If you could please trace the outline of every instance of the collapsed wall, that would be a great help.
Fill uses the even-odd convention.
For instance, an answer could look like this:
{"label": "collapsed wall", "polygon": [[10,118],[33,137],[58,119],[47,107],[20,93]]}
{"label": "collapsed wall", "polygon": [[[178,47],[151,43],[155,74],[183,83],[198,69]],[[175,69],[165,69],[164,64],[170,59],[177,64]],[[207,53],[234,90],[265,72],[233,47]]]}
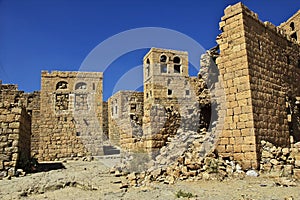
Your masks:
{"label": "collapsed wall", "polygon": [[108,99],[108,104],[109,112],[108,116],[109,132],[109,139],[112,144],[118,146],[123,150],[135,151],[143,148],[143,143],[141,140],[143,133],[142,127],[143,121],[143,96],[143,92],[127,91],[120,91]]}
{"label": "collapsed wall", "polygon": [[17,168],[27,169],[30,159],[30,153],[31,121],[31,117],[27,113],[25,108],[21,107],[16,104],[11,104],[7,102],[0,102],[0,120],[1,124],[0,129],[0,168],[1,176],[14,175]]}
{"label": "collapsed wall", "polygon": [[282,30],[268,22],[263,23],[258,19],[257,15],[242,4],[238,3],[225,9],[220,26],[222,33],[218,37],[217,41],[220,48],[220,55],[216,60],[220,73],[220,77],[224,83],[224,88],[226,95],[225,123],[218,144],[218,151],[225,157],[233,156],[235,160],[240,161],[244,168],[258,168],[260,156],[260,140],[266,140],[278,146],[287,147],[290,143],[290,137],[288,115],[286,105],[286,99],[289,98],[295,99],[300,93],[299,81],[300,79],[299,56],[299,44],[282,33]]}

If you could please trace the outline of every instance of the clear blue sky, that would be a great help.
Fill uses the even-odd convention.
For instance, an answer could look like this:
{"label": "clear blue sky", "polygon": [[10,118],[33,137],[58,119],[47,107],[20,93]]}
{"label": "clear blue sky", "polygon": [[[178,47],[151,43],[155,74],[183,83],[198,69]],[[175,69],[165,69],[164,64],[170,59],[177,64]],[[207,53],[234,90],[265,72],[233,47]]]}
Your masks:
{"label": "clear blue sky", "polygon": [[[71,71],[78,70],[81,64],[90,51],[96,47],[99,43],[116,34],[130,29],[142,27],[161,27],[175,30],[187,35],[195,40],[207,49],[215,46],[215,38],[219,33],[218,24],[225,8],[229,5],[239,2],[234,0],[210,0],[206,1],[194,0],[169,0],[75,0],[0,0],[0,79],[5,83],[19,84],[19,89],[28,92],[40,89],[40,78],[41,70],[52,70]],[[260,20],[270,21],[277,26],[286,20],[300,8],[300,0],[263,0],[259,1],[249,0],[243,0],[244,4],[259,15]],[[111,64],[104,77],[104,100],[110,96],[115,83],[123,74],[131,68],[142,64],[142,59],[148,49],[134,51],[123,56]]]}

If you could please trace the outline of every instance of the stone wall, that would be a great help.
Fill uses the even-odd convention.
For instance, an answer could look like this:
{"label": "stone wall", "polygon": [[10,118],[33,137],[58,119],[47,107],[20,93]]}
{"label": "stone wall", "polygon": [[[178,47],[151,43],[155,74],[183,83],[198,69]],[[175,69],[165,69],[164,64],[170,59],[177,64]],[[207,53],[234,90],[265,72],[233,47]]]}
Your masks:
{"label": "stone wall", "polygon": [[199,102],[196,96],[197,90],[195,87],[197,83],[196,77],[189,77],[188,70],[188,56],[187,52],[173,50],[154,48],[152,48],[145,56],[143,61],[144,65],[144,115],[143,126],[145,145],[146,149],[155,155],[158,150],[165,145],[169,138],[170,137],[174,137],[179,129],[196,131],[199,127]]}
{"label": "stone wall", "polygon": [[0,102],[0,120],[1,124],[0,129],[0,168],[1,176],[14,175],[17,168],[26,168],[30,159],[30,148],[31,126],[31,120],[25,109],[17,105],[13,105]]}
{"label": "stone wall", "polygon": [[121,91],[111,97],[108,101],[108,108],[109,112],[108,116],[109,126],[109,138],[112,144],[116,145],[122,148],[122,150],[136,150],[142,148],[143,144],[140,142],[143,135],[142,125],[143,123],[143,111],[144,113],[143,106],[143,92],[127,91]]}
{"label": "stone wall", "polygon": [[299,45],[291,41],[284,35],[280,29],[268,22],[263,23],[258,19],[257,15],[240,3],[226,8],[220,26],[223,33],[219,35],[217,41],[220,48],[220,55],[217,59],[217,63],[220,71],[220,77],[224,83],[224,88],[226,96],[226,110],[225,121],[222,133],[220,136],[218,150],[225,156],[233,156],[235,160],[241,161],[244,168],[259,168],[259,163],[260,141],[265,140],[279,146],[288,146],[290,137],[286,108],[286,98],[290,96],[294,97],[300,94],[299,87],[299,76],[300,70],[298,66]]}
{"label": "stone wall", "polygon": [[90,155],[103,155],[103,149],[102,141],[103,137],[103,112],[102,108],[103,104],[102,99],[102,73],[94,72],[60,72],[56,71],[52,72],[43,71],[41,81],[40,108],[40,112],[34,111],[37,117],[35,122],[39,128],[39,135],[34,135],[37,139],[32,141],[34,149],[38,149],[36,157],[40,160],[52,160],[71,157]]}
{"label": "stone wall", "polygon": [[298,12],[287,20],[286,22],[282,23],[279,27],[284,30],[284,32],[289,36],[291,40],[300,41],[300,10],[298,10]]}

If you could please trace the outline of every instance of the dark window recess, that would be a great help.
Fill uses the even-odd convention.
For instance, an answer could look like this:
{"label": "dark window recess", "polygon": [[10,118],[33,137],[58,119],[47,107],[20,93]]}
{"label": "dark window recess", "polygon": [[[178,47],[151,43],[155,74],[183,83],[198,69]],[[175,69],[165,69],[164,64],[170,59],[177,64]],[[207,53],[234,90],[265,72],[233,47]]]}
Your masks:
{"label": "dark window recess", "polygon": [[296,32],[292,34],[291,33],[291,38],[294,38],[297,42],[297,33]]}
{"label": "dark window recess", "polygon": [[115,114],[119,113],[118,112],[118,108],[119,107],[115,106]]}
{"label": "dark window recess", "polygon": [[8,144],[8,147],[12,147],[13,142],[11,140]]}
{"label": "dark window recess", "polygon": [[80,136],[82,134],[80,132],[76,132],[76,136]]}
{"label": "dark window recess", "polygon": [[190,91],[188,90],[186,90],[186,95],[190,95]]}
{"label": "dark window recess", "polygon": [[136,104],[131,104],[130,109],[132,111],[136,111]]}
{"label": "dark window recess", "polygon": [[61,82],[58,82],[56,86],[56,90],[59,89],[67,89],[68,85],[68,83],[64,81],[59,81]]}
{"label": "dark window recess", "polygon": [[294,22],[291,22],[290,25],[291,31],[294,31],[295,30],[295,26]]}
{"label": "dark window recess", "polygon": [[149,77],[150,73],[150,62],[149,57],[146,62],[146,74],[147,72],[146,76]]}
{"label": "dark window recess", "polygon": [[168,95],[172,95],[172,90],[170,89],[168,89]]}
{"label": "dark window recess", "polygon": [[67,117],[64,117],[64,121],[67,122]]}
{"label": "dark window recess", "polygon": [[93,83],[93,90],[95,90],[95,83]]}
{"label": "dark window recess", "polygon": [[176,56],[175,58],[174,56],[173,62],[177,64],[179,64],[181,60],[180,59],[180,58]]}
{"label": "dark window recess", "polygon": [[298,59],[298,68],[300,68],[300,59]]}
{"label": "dark window recess", "polygon": [[261,50],[262,50],[262,43],[259,39],[258,41],[258,49]]}
{"label": "dark window recess", "polygon": [[181,65],[174,65],[174,73],[181,73]]}
{"label": "dark window recess", "polygon": [[131,120],[135,120],[136,118],[134,114],[130,114],[130,118]]}
{"label": "dark window recess", "polygon": [[167,56],[165,55],[161,55],[160,60],[160,62],[166,62],[167,60]]}
{"label": "dark window recess", "polygon": [[149,94],[147,92],[146,94],[146,98],[149,98]]}
{"label": "dark window recess", "polygon": [[161,73],[167,73],[167,65],[165,64],[161,64]]}
{"label": "dark window recess", "polygon": [[288,66],[290,63],[290,56],[286,56]]}

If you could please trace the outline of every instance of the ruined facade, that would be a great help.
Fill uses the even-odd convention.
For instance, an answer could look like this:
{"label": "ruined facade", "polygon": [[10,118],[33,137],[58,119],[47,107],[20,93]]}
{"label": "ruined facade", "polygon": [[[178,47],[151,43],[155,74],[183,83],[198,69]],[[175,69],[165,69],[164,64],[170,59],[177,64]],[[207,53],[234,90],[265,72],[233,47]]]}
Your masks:
{"label": "ruined facade", "polygon": [[102,73],[92,72],[61,72],[55,71],[51,73],[43,70],[41,81],[40,109],[35,112],[38,116],[38,126],[33,126],[32,143],[32,154],[36,156],[39,160],[52,160],[69,157],[73,157],[89,155],[102,155],[103,151],[102,147],[103,133],[103,113],[102,90]]}
{"label": "ruined facade", "polygon": [[[286,105],[287,99],[296,99],[300,94],[299,79],[300,81],[299,55],[300,51],[299,42],[284,33],[282,29],[268,22],[263,22],[258,19],[257,15],[242,4],[239,3],[226,9],[220,23],[220,27],[223,32],[219,36],[217,40],[220,50],[220,54],[216,62],[218,66],[226,95],[226,110],[224,128],[219,139],[218,151],[224,156],[233,156],[235,160],[242,162],[244,168],[258,168],[260,147],[260,141],[265,140],[279,146],[286,147],[290,146],[290,135],[287,108]],[[295,14],[296,19],[295,23],[299,23],[299,14]],[[294,131],[300,134],[299,130]]]}
{"label": "ruined facade", "polygon": [[[219,135],[214,135],[209,148],[216,144],[217,153],[226,158],[232,158],[241,163],[244,169],[258,168],[262,149],[260,141],[264,140],[280,147],[288,147],[295,142],[300,142],[300,48],[299,44],[300,30],[300,11],[278,27],[268,22],[260,22],[257,15],[242,4],[238,3],[225,9],[224,14],[219,25],[222,32],[217,38],[218,46],[201,58],[202,67],[198,77],[188,77],[188,52],[153,48],[143,58],[144,80],[144,92],[120,91],[111,97],[106,104],[102,99],[102,84],[103,74],[96,72],[42,72],[41,91],[28,94],[18,90],[16,85],[3,85],[0,80],[0,110],[1,138],[0,171],[7,171],[23,164],[30,154],[41,161],[45,161],[71,157],[103,154],[103,140],[109,140],[112,145],[119,146],[125,151],[147,151],[154,155],[177,134],[188,130],[194,133],[220,131]],[[212,94],[208,94],[211,87],[216,91]],[[216,70],[211,68],[216,63]]]}
{"label": "ruined facade", "polygon": [[14,175],[16,168],[26,168],[27,165],[30,159],[31,138],[31,116],[28,114],[23,102],[27,102],[26,96],[23,96],[23,92],[18,90],[16,85],[3,85],[0,80],[0,143],[0,177],[8,175]]}
{"label": "ruined facade", "polygon": [[120,91],[116,93],[116,94],[109,98],[108,103],[109,110],[108,114],[109,134],[109,139],[113,145],[119,146],[124,150],[132,150],[142,148],[143,145],[141,141],[141,138],[143,134],[142,125],[143,116],[144,111],[143,104],[143,92],[127,91]]}

